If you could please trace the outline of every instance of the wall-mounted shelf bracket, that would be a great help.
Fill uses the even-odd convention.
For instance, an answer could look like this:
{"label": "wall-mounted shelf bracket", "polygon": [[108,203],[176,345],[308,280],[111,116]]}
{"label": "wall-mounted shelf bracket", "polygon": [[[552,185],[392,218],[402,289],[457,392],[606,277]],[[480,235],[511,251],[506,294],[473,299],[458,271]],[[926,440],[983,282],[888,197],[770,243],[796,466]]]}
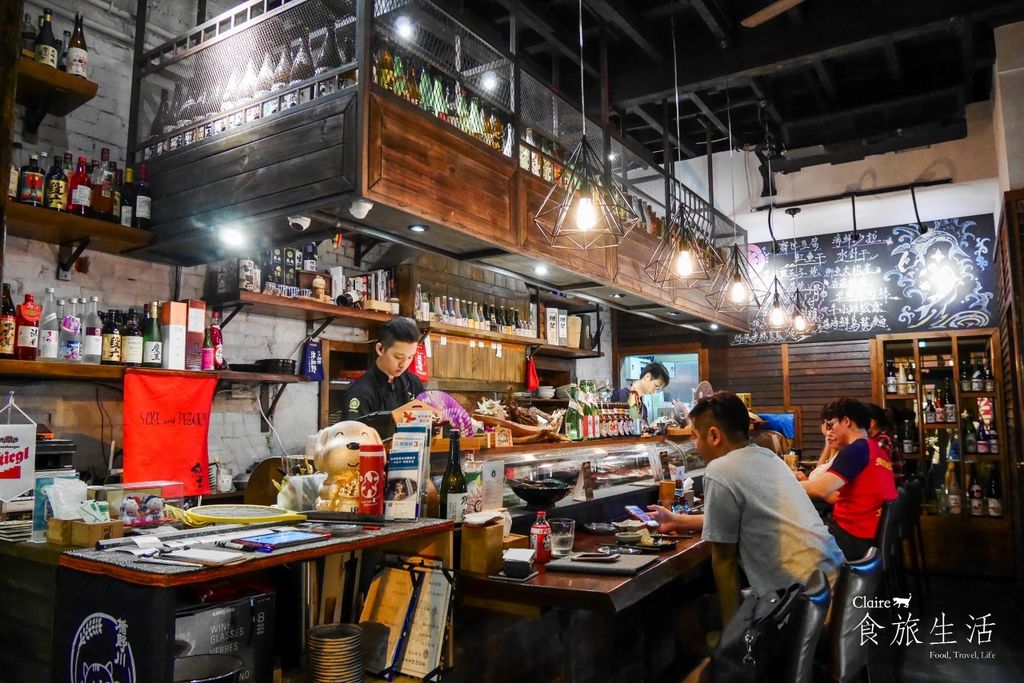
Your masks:
{"label": "wall-mounted shelf bracket", "polygon": [[64,281],[69,281],[71,278],[71,271],[75,264],[82,254],[91,243],[90,237],[83,237],[67,245],[60,245],[57,261],[58,269],[58,279]]}

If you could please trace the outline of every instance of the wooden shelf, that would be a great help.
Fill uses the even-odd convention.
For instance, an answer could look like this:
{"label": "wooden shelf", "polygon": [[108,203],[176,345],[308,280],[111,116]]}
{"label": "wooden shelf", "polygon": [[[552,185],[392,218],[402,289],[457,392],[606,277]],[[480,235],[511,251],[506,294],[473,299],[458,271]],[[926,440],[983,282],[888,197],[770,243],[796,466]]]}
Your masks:
{"label": "wooden shelf", "polygon": [[114,223],[20,203],[10,202],[5,206],[9,234],[20,237],[60,245],[70,245],[85,238],[90,240],[87,248],[106,253],[117,254],[147,245],[153,237],[152,232],[122,226]]}
{"label": "wooden shelf", "polygon": [[424,330],[428,330],[432,333],[453,336],[488,340],[502,343],[524,345],[535,345],[539,343],[538,338],[506,334],[435,322],[421,322],[420,327]]}
{"label": "wooden shelf", "polygon": [[960,398],[985,398],[996,399],[996,392],[962,392],[962,391],[958,393]]}
{"label": "wooden shelf", "polygon": [[886,401],[895,400],[917,400],[916,392],[915,394],[885,394],[884,398]]}
{"label": "wooden shelf", "polygon": [[[66,381],[104,381],[121,382],[128,367],[116,365],[103,365],[0,359],[0,378]],[[223,381],[238,383],[265,383],[282,384],[308,381],[301,376],[284,374],[239,372],[230,370],[217,372],[205,371],[188,371],[139,368],[151,372],[173,374],[189,373],[198,376],[206,376],[215,377]]]}
{"label": "wooden shelf", "polygon": [[935,423],[926,423],[922,425],[922,428],[927,431],[928,430],[947,429],[959,429],[959,423],[953,422],[937,422]]}
{"label": "wooden shelf", "polygon": [[536,355],[559,358],[575,359],[598,358],[603,356],[602,352],[557,345],[542,344],[537,347]]}
{"label": "wooden shelf", "polygon": [[34,61],[22,58],[17,61],[17,82],[16,101],[30,109],[57,116],[65,116],[96,96],[99,87],[97,83],[41,64]]}
{"label": "wooden shelf", "polygon": [[351,327],[368,328],[377,326],[391,319],[393,315],[386,313],[345,307],[299,298],[291,298],[243,291],[239,293],[238,297],[227,300],[209,299],[210,304],[216,311],[241,306],[245,312],[261,315],[297,319],[310,321],[331,318]]}

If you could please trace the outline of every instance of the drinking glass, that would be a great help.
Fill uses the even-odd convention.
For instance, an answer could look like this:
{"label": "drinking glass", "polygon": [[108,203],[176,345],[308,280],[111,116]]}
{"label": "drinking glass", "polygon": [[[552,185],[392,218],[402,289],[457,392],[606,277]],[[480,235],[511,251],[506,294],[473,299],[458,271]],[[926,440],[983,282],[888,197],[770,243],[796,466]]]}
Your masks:
{"label": "drinking glass", "polygon": [[563,518],[549,520],[549,524],[551,529],[551,540],[552,554],[557,557],[563,557],[571,555],[574,539],[575,520]]}

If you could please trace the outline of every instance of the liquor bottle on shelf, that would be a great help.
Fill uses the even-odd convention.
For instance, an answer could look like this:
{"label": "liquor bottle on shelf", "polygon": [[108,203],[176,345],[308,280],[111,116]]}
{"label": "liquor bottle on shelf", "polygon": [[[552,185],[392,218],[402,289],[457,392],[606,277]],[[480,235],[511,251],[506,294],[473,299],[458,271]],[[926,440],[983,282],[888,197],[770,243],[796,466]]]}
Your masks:
{"label": "liquor bottle on shelf", "polygon": [[103,348],[103,332],[104,324],[98,313],[99,296],[92,296],[88,304],[88,308],[83,314],[82,326],[84,330],[81,352],[83,363],[92,364],[100,364]]}
{"label": "liquor bottle on shelf", "polygon": [[567,411],[565,417],[565,435],[572,441],[579,441],[583,439],[582,424],[583,419],[581,406],[579,402],[579,388],[574,384],[569,387],[569,401]]}
{"label": "liquor bottle on shelf", "polygon": [[907,374],[907,394],[915,394],[917,390],[917,385],[915,375],[916,368],[912,360],[908,361]]}
{"label": "liquor bottle on shelf", "polygon": [[951,380],[946,378],[943,396],[943,404],[945,413],[942,419],[943,422],[956,423],[958,413],[951,386]]}
{"label": "liquor bottle on shelf", "polygon": [[960,360],[960,370],[959,374],[960,388],[960,392],[970,392],[972,388],[971,376],[971,372],[968,360]]}
{"label": "liquor bottle on shelf", "polygon": [[965,411],[961,426],[964,443],[965,454],[977,454],[978,450],[978,434],[974,424],[973,416],[970,410]]}
{"label": "liquor bottle on shelf", "polygon": [[113,182],[112,221],[117,224],[121,224],[121,216],[123,176],[121,171],[117,167],[116,162],[111,162],[110,167],[113,174]]}
{"label": "liquor bottle on shelf", "polygon": [[13,359],[16,343],[16,310],[11,293],[9,284],[3,282],[3,291],[2,306],[0,306],[0,358]]}
{"label": "liquor bottle on shelf", "polygon": [[66,44],[67,51],[66,64],[66,71],[70,75],[88,78],[88,48],[85,39],[82,15],[76,12],[74,22],[74,28],[69,40]]}
{"label": "liquor bottle on shelf", "polygon": [[307,271],[317,271],[319,258],[317,244],[315,241],[307,244],[304,250],[303,261],[303,269]]}
{"label": "liquor bottle on shelf", "polygon": [[901,394],[909,394],[907,383],[907,375],[908,365],[904,363],[899,365],[897,377],[897,392]]}
{"label": "liquor bottle on shelf", "polygon": [[985,504],[984,495],[981,483],[978,477],[976,463],[972,460],[969,464],[969,483],[967,488],[969,501],[969,511],[971,516],[985,516]]}
{"label": "liquor bottle on shelf", "polygon": [[932,399],[932,395],[930,391],[923,410],[924,418],[924,422],[927,424],[934,424],[936,421],[936,409]]}
{"label": "liquor bottle on shelf", "polygon": [[52,29],[52,11],[48,8],[44,8],[44,17],[42,26],[36,37],[34,48],[35,61],[41,64],[55,68],[57,67],[59,56],[58,44]]}
{"label": "liquor bottle on shelf", "polygon": [[63,316],[65,304],[63,299],[55,300],[55,288],[47,287],[45,291],[45,297],[42,312],[42,318],[39,324],[39,348],[38,359],[42,361],[59,361],[59,332],[60,320]]}
{"label": "liquor bottle on shelf", "polygon": [[989,476],[988,485],[985,494],[985,505],[988,517],[1002,517],[1001,492],[1001,488],[999,482],[998,465],[994,465]]}
{"label": "liquor bottle on shelf", "polygon": [[101,148],[101,163],[96,166],[91,178],[92,192],[92,209],[94,217],[104,220],[112,220],[113,214],[114,184],[114,176],[110,166],[110,148]]}
{"label": "liquor bottle on shelf", "polygon": [[132,197],[133,201],[132,214],[132,227],[146,230],[150,229],[151,219],[151,202],[150,189],[147,179],[147,164],[138,164],[138,180],[132,185]]}
{"label": "liquor bottle on shelf", "polygon": [[213,311],[209,331],[214,352],[213,365],[215,370],[222,370],[227,368],[224,351],[223,336],[221,326],[221,316],[220,311]]}
{"label": "liquor bottle on shelf", "polygon": [[946,506],[949,514],[954,515],[960,515],[962,512],[962,490],[959,483],[959,474],[954,460],[949,460],[947,464],[947,470],[945,480],[944,494],[946,499]]}
{"label": "liquor bottle on shelf", "polygon": [[897,393],[898,380],[895,368],[895,361],[891,359],[885,361],[886,378],[885,376],[886,386],[886,393],[891,394]]}
{"label": "liquor bottle on shelf", "polygon": [[464,517],[468,490],[466,482],[461,466],[461,459],[460,432],[456,429],[452,429],[449,436],[449,455],[446,469],[442,478],[439,492],[441,512],[445,518],[458,522],[462,522]]}
{"label": "liquor bottle on shelf", "polygon": [[990,444],[987,430],[983,419],[980,419],[977,427],[977,453],[983,455],[989,454],[989,446]]}
{"label": "liquor bottle on shelf", "polygon": [[39,164],[40,156],[31,153],[29,163],[22,167],[20,172],[18,198],[20,202],[35,206],[43,206],[45,197],[44,186],[45,171]]}
{"label": "liquor bottle on shelf", "polygon": [[122,336],[120,322],[120,311],[112,309],[107,312],[102,334],[102,347],[100,363],[106,365],[120,365],[122,361]]}
{"label": "liquor bottle on shelf", "polygon": [[20,161],[20,155],[22,147],[21,143],[15,142],[12,146],[12,150],[9,182],[8,197],[10,201],[17,201],[19,196],[20,176],[20,169],[16,162]]}
{"label": "liquor bottle on shelf", "polygon": [[982,364],[980,360],[974,367],[971,377],[971,392],[983,392],[985,389],[985,375]]}
{"label": "liquor bottle on shelf", "polygon": [[998,438],[995,423],[993,423],[987,427],[988,445],[988,452],[993,455],[999,453]]}
{"label": "liquor bottle on shelf", "polygon": [[903,423],[902,442],[903,454],[914,454],[916,451],[916,446],[917,434],[912,420],[908,420]]}
{"label": "liquor bottle on shelf", "polygon": [[45,178],[44,199],[44,205],[48,208],[63,212],[67,210],[68,188],[68,178],[63,169],[63,159],[55,154],[52,167]]}
{"label": "liquor bottle on shelf", "polygon": [[68,212],[76,215],[87,216],[91,215],[92,187],[86,168],[86,160],[84,156],[79,156],[75,171],[69,175],[68,184]]}
{"label": "liquor bottle on shelf", "polygon": [[133,367],[139,367],[143,361],[143,355],[144,339],[137,313],[134,308],[129,308],[127,314],[121,336],[121,344],[122,364]]}
{"label": "liquor bottle on shelf", "polygon": [[206,371],[213,370],[215,365],[215,352],[210,329],[207,325],[205,332],[203,344],[201,352],[201,370]]}
{"label": "liquor bottle on shelf", "polygon": [[143,355],[142,366],[156,368],[162,367],[162,340],[159,328],[158,313],[159,301],[151,301],[148,306],[143,323]]}
{"label": "liquor bottle on shelf", "polygon": [[66,30],[63,33],[63,38],[60,42],[61,48],[61,53],[58,62],[58,70],[66,72],[67,70],[67,62],[68,48],[71,37],[71,32]]}
{"label": "liquor bottle on shelf", "polygon": [[69,306],[65,310],[60,322],[59,339],[59,356],[63,362],[74,363],[82,363],[82,320],[79,316],[78,304],[83,304],[83,316],[84,312],[85,299],[71,298]]}
{"label": "liquor bottle on shelf", "polygon": [[120,225],[127,227],[132,227],[134,204],[133,179],[133,168],[127,167],[124,172],[124,177],[120,193]]}
{"label": "liquor bottle on shelf", "polygon": [[36,360],[38,356],[39,334],[39,326],[42,312],[42,308],[36,303],[33,294],[25,294],[24,302],[17,306],[16,319],[17,326],[14,353],[15,360]]}
{"label": "liquor bottle on shelf", "polygon": [[37,31],[29,13],[25,13],[22,26],[21,37],[21,57],[30,59],[34,59],[34,47],[37,35]]}
{"label": "liquor bottle on shelf", "polygon": [[984,368],[984,373],[983,377],[984,383],[984,391],[992,394],[995,390],[995,379],[991,369],[991,364],[986,361]]}

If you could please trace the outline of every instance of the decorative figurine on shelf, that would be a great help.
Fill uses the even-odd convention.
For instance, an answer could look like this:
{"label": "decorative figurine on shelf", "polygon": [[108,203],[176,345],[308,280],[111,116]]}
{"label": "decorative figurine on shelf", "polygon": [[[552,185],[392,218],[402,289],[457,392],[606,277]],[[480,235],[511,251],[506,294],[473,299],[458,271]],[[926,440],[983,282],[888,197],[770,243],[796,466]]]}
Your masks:
{"label": "decorative figurine on shelf", "polygon": [[333,303],[331,297],[326,294],[326,280],[322,275],[318,274],[312,279],[312,298],[318,302]]}
{"label": "decorative figurine on shelf", "polygon": [[316,506],[318,510],[341,512],[359,512],[359,472],[360,444],[383,444],[376,430],[362,423],[353,421],[343,421],[321,430],[317,435],[314,456],[314,463],[318,471],[326,473],[327,477],[320,488]]}

